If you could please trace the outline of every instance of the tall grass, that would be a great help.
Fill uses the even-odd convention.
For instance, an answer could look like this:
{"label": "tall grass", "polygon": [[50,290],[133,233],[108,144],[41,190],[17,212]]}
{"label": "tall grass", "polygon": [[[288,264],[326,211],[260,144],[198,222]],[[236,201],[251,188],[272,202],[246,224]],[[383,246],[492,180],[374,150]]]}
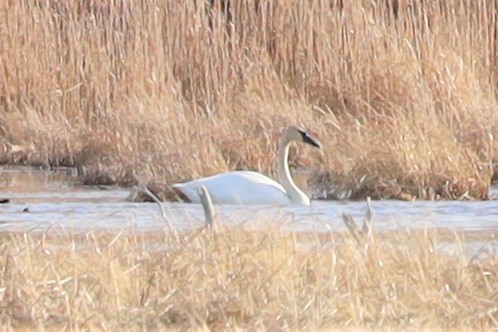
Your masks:
{"label": "tall grass", "polygon": [[353,189],[353,196],[437,198],[485,197],[492,175],[492,161],[496,162],[497,104],[497,5],[491,1],[358,1],[354,2],[330,1],[228,1],[141,1],[111,2],[97,1],[47,1],[1,1],[0,26],[1,69],[0,92],[0,126],[4,161],[46,165],[82,165],[91,173],[108,172],[117,182],[124,181],[132,169],[142,182],[154,178],[170,182],[237,168],[254,169],[273,174],[276,141],[282,129],[289,124],[303,125],[319,137],[326,148],[320,153],[301,148],[294,149],[293,166],[314,168],[313,185],[328,188]]}
{"label": "tall grass", "polygon": [[33,235],[25,234],[2,236],[0,263],[0,320],[5,328],[23,329],[28,328],[48,329],[61,328],[100,330],[174,329],[197,328],[214,330],[244,328],[268,330],[285,330],[331,328],[360,328],[385,329],[428,328],[493,330],[497,328],[498,261],[492,251],[473,258],[467,249],[465,238],[451,234],[448,239],[455,244],[455,252],[440,249],[447,239],[436,233],[403,233],[375,234],[367,243],[359,244],[349,234],[306,234],[281,232],[278,228],[264,231],[251,231],[235,228],[214,235],[207,231],[183,234],[176,238],[160,231],[153,234],[137,232],[91,233],[75,235]]}

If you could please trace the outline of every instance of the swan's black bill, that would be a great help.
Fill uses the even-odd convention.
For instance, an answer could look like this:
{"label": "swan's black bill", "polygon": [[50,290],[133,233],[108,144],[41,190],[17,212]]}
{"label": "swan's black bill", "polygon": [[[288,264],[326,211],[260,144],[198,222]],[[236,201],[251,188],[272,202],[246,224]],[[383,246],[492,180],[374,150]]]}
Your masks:
{"label": "swan's black bill", "polygon": [[322,146],[318,141],[310,136],[305,132],[304,131],[300,131],[301,134],[303,139],[303,142],[307,143],[318,148],[321,148]]}

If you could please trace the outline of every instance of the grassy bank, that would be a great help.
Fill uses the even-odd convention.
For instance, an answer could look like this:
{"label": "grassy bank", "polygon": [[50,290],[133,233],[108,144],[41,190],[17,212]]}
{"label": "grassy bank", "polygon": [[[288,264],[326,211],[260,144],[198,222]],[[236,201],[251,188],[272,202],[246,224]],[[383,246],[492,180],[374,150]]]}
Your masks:
{"label": "grassy bank", "polygon": [[[323,328],[427,328],[492,330],[498,327],[497,307],[498,263],[494,254],[482,254],[478,259],[467,254],[465,238],[452,234],[444,238],[437,234],[403,233],[375,234],[370,241],[360,245],[348,234],[291,234],[275,229],[259,232],[236,228],[214,236],[208,232],[194,232],[182,235],[177,239],[165,233],[92,233],[76,235],[3,235],[1,240],[0,319],[3,327],[51,329],[58,328],[111,330],[120,329],[159,329],[163,330],[193,327],[215,330],[241,328],[305,330]],[[445,241],[455,242],[455,253],[437,249]]]}
{"label": "grassy bank", "polygon": [[151,179],[169,182],[235,169],[254,169],[273,175],[276,142],[282,129],[294,123],[309,129],[323,142],[324,148],[320,153],[299,146],[293,151],[292,166],[314,169],[310,185],[331,190],[351,189],[354,197],[438,198],[486,197],[498,146],[494,137],[498,133],[496,3],[484,0],[447,2],[359,1],[347,5],[340,1],[257,1],[235,2],[221,9],[219,0],[213,7],[202,1],[129,1],[111,4],[96,1],[3,1],[0,5],[0,158],[2,162],[42,165],[84,165],[87,181],[94,182],[106,174],[111,181],[128,183],[133,172],[143,183]]}

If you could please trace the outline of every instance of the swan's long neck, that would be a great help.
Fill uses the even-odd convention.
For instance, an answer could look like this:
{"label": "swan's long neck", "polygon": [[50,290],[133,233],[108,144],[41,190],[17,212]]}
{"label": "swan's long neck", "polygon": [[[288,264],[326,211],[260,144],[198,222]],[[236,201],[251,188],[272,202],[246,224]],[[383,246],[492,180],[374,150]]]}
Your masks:
{"label": "swan's long neck", "polygon": [[290,141],[284,134],[284,136],[279,143],[278,150],[278,159],[277,172],[280,183],[293,203],[308,205],[311,203],[307,195],[299,189],[292,179],[289,168],[288,164],[288,160]]}

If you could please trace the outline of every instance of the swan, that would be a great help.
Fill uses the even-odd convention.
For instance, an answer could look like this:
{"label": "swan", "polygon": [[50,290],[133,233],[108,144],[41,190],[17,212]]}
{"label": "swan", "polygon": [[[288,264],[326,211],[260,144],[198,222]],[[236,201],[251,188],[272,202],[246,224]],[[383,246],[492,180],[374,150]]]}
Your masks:
{"label": "swan", "polygon": [[260,173],[252,171],[235,171],[223,173],[183,183],[176,183],[171,186],[182,197],[193,203],[200,203],[200,199],[198,191],[202,185],[206,188],[215,204],[240,204],[249,205],[266,204],[264,205],[275,204],[281,205],[288,204],[309,205],[310,201],[309,197],[297,187],[291,177],[288,164],[289,145],[294,141],[307,143],[315,147],[320,148],[321,144],[315,139],[308,135],[305,131],[301,130],[294,126],[289,126],[284,132],[279,142],[278,149],[277,171],[279,182],[276,181]]}

